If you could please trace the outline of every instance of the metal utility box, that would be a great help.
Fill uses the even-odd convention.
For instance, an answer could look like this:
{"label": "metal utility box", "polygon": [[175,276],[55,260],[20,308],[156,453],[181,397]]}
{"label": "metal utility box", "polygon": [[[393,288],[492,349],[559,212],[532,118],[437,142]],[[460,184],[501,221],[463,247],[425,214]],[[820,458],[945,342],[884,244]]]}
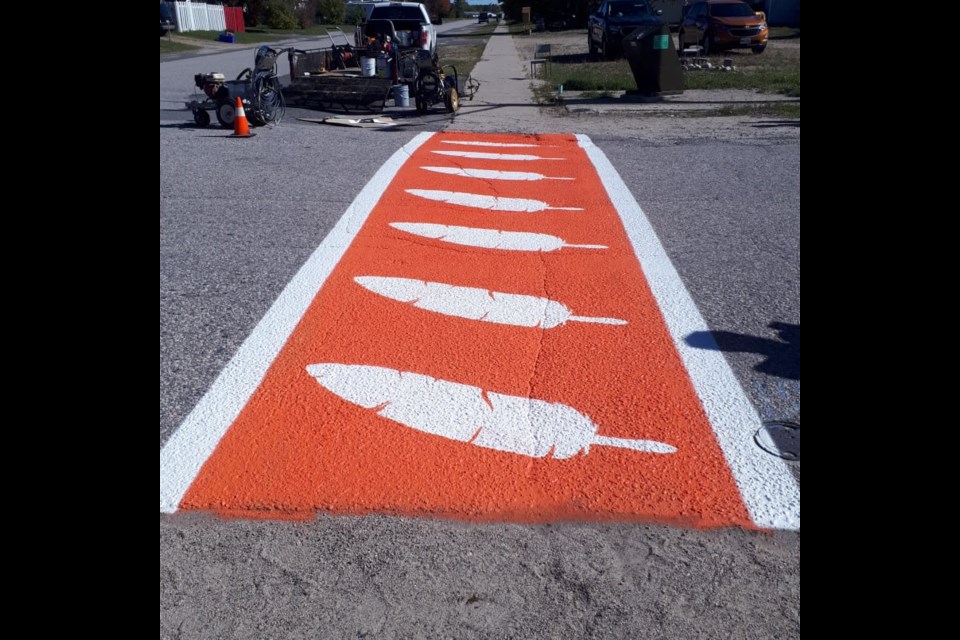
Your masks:
{"label": "metal utility box", "polygon": [[631,67],[638,89],[627,94],[654,96],[681,94],[684,89],[682,71],[668,25],[650,25],[640,27],[625,37],[622,42],[623,50]]}

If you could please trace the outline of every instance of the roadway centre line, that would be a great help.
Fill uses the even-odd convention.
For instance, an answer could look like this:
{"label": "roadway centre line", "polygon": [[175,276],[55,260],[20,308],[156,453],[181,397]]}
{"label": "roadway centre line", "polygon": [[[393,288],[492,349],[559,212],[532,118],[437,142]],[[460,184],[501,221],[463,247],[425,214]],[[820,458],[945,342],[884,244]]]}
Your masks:
{"label": "roadway centre line", "polygon": [[396,151],[380,168],[356,197],[341,218],[282,292],[205,394],[160,451],[160,512],[173,513],[208,458],[262,381],[268,369],[315,297],[345,252],[400,168],[413,153],[434,134],[424,131]]}
{"label": "roadway centre line", "polygon": [[695,332],[705,332],[712,337],[709,327],[696,306],[647,218],[618,173],[600,149],[585,135],[577,135],[577,139],[595,167],[622,222],[666,323],[674,343],[707,414],[711,425],[753,521],[760,527],[795,530],[800,528],[800,492],[791,472],[785,462],[762,451],[753,443],[753,435],[762,425],[758,415],[719,349],[694,348],[686,343],[685,337]]}

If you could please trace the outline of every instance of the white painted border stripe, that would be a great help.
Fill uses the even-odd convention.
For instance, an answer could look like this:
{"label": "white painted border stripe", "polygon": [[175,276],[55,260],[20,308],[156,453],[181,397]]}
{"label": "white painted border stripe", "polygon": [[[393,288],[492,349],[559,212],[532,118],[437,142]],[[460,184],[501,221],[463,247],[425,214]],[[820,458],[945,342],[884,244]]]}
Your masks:
{"label": "white painted border stripe", "polygon": [[660,242],[651,224],[619,175],[601,150],[586,135],[577,135],[578,141],[594,165],[620,217],[671,334],[672,338],[707,414],[716,436],[754,523],[761,527],[796,530],[800,528],[800,492],[791,472],[785,462],[764,452],[753,444],[753,433],[762,426],[759,417],[721,352],[717,350],[690,347],[684,340],[690,333],[710,330]]}
{"label": "white painted border stripe", "polygon": [[400,168],[415,151],[434,134],[420,133],[390,157],[355,198],[342,217],[285,288],[205,394],[160,451],[160,512],[174,513],[202,467],[258,386],[308,307],[345,252]]}
{"label": "white painted border stripe", "polygon": [[540,145],[524,143],[501,143],[486,141],[447,140],[441,140],[442,143],[476,146],[491,147],[514,148],[538,148]]}

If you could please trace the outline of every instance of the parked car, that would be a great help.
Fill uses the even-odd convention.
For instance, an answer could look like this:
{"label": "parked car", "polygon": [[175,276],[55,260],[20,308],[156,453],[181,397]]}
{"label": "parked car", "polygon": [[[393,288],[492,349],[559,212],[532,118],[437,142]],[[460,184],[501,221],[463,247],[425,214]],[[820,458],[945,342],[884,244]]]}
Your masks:
{"label": "parked car", "polygon": [[160,38],[166,35],[171,31],[175,30],[175,24],[172,11],[169,5],[163,2],[160,2]]}
{"label": "parked car", "polygon": [[355,44],[359,47],[365,47],[368,38],[377,35],[389,35],[394,43],[401,48],[416,47],[429,52],[431,57],[436,58],[436,30],[424,5],[416,2],[377,2],[369,5],[365,24],[358,26],[355,36]]}
{"label": "parked car", "polygon": [[588,50],[592,54],[602,51],[609,58],[620,52],[623,38],[641,26],[661,25],[660,12],[653,9],[647,0],[605,0],[588,19]]}
{"label": "parked car", "polygon": [[674,27],[678,26],[681,22],[686,9],[689,3],[685,0],[650,0],[650,4],[653,9],[662,11],[661,18],[664,23]]}
{"label": "parked car", "polygon": [[480,12],[478,15],[478,24],[489,23],[489,17],[488,13],[484,12]]}
{"label": "parked car", "polygon": [[699,45],[706,56],[726,49],[749,48],[756,54],[762,53],[767,46],[769,31],[763,14],[757,14],[747,3],[740,0],[704,0],[691,4],[679,28],[679,42],[681,51],[686,45]]}

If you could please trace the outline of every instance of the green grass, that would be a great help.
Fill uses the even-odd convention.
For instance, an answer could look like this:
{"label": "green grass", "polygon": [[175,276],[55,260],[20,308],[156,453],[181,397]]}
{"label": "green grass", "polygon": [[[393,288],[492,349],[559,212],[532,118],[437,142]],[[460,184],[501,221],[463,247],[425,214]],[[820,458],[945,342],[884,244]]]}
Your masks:
{"label": "green grass", "polygon": [[[264,32],[245,32],[234,34],[236,44],[254,44],[262,42],[268,42],[282,39],[282,36]],[[203,41],[217,41],[219,36],[223,32],[215,31],[190,31],[179,34],[183,37]]]}
{"label": "green grass", "polygon": [[725,116],[751,116],[755,117],[766,116],[795,119],[800,119],[800,104],[794,103],[769,103],[757,105],[725,105],[718,110],[718,115]]}
{"label": "green grass", "polygon": [[553,87],[563,83],[565,91],[611,91],[635,89],[636,85],[628,64],[625,60],[582,62],[565,63],[551,62],[547,67],[547,84]]}
{"label": "green grass", "polygon": [[[346,35],[352,45],[354,29],[353,25],[313,25],[305,29],[287,30],[275,30],[266,28],[252,27],[241,33],[235,33],[235,43],[240,44],[254,44],[264,42],[272,42],[284,39],[314,36],[325,36],[328,32],[328,27],[332,26],[339,27]],[[221,31],[190,31],[178,35],[198,40],[217,41]]]}
{"label": "green grass", "polygon": [[[764,53],[757,55],[748,52],[733,51],[721,55],[732,59],[737,71],[727,72],[716,70],[692,70],[684,73],[686,89],[742,89],[800,97],[800,48],[796,46],[770,46]],[[563,83],[565,90],[578,91],[611,91],[636,89],[636,84],[626,59],[607,61],[583,56],[569,56],[570,62],[556,61],[547,66],[547,84],[553,86]],[[719,63],[721,56],[711,58],[715,63]]]}
{"label": "green grass", "polygon": [[800,71],[798,66],[794,69],[790,68],[778,69],[739,69],[733,72],[725,72],[714,70],[695,70],[685,73],[685,85],[687,89],[755,89],[765,93],[776,93],[800,98]]}
{"label": "green grass", "polygon": [[527,23],[514,22],[508,25],[508,30],[511,35],[525,34],[529,31],[533,32],[535,28],[533,24]]}
{"label": "green grass", "polygon": [[497,23],[478,24],[475,31],[469,34],[457,35],[457,39],[466,38],[486,38],[494,32],[497,26]]}
{"label": "green grass", "polygon": [[169,40],[165,38],[160,38],[160,54],[197,50],[199,47]]}
{"label": "green grass", "polygon": [[[685,80],[687,87],[691,89],[755,89],[765,93],[777,93],[800,98],[800,54],[799,39],[782,42],[776,42],[768,46],[764,53],[754,54],[745,50],[739,50],[727,53],[722,56],[731,58],[736,69],[733,73],[713,70],[694,70],[686,73]],[[719,56],[714,61],[719,62]]]}
{"label": "green grass", "polygon": [[483,44],[478,44],[474,45],[446,46],[438,50],[440,63],[442,66],[453,65],[457,68],[458,75],[464,78],[470,74],[482,55],[485,45]]}

